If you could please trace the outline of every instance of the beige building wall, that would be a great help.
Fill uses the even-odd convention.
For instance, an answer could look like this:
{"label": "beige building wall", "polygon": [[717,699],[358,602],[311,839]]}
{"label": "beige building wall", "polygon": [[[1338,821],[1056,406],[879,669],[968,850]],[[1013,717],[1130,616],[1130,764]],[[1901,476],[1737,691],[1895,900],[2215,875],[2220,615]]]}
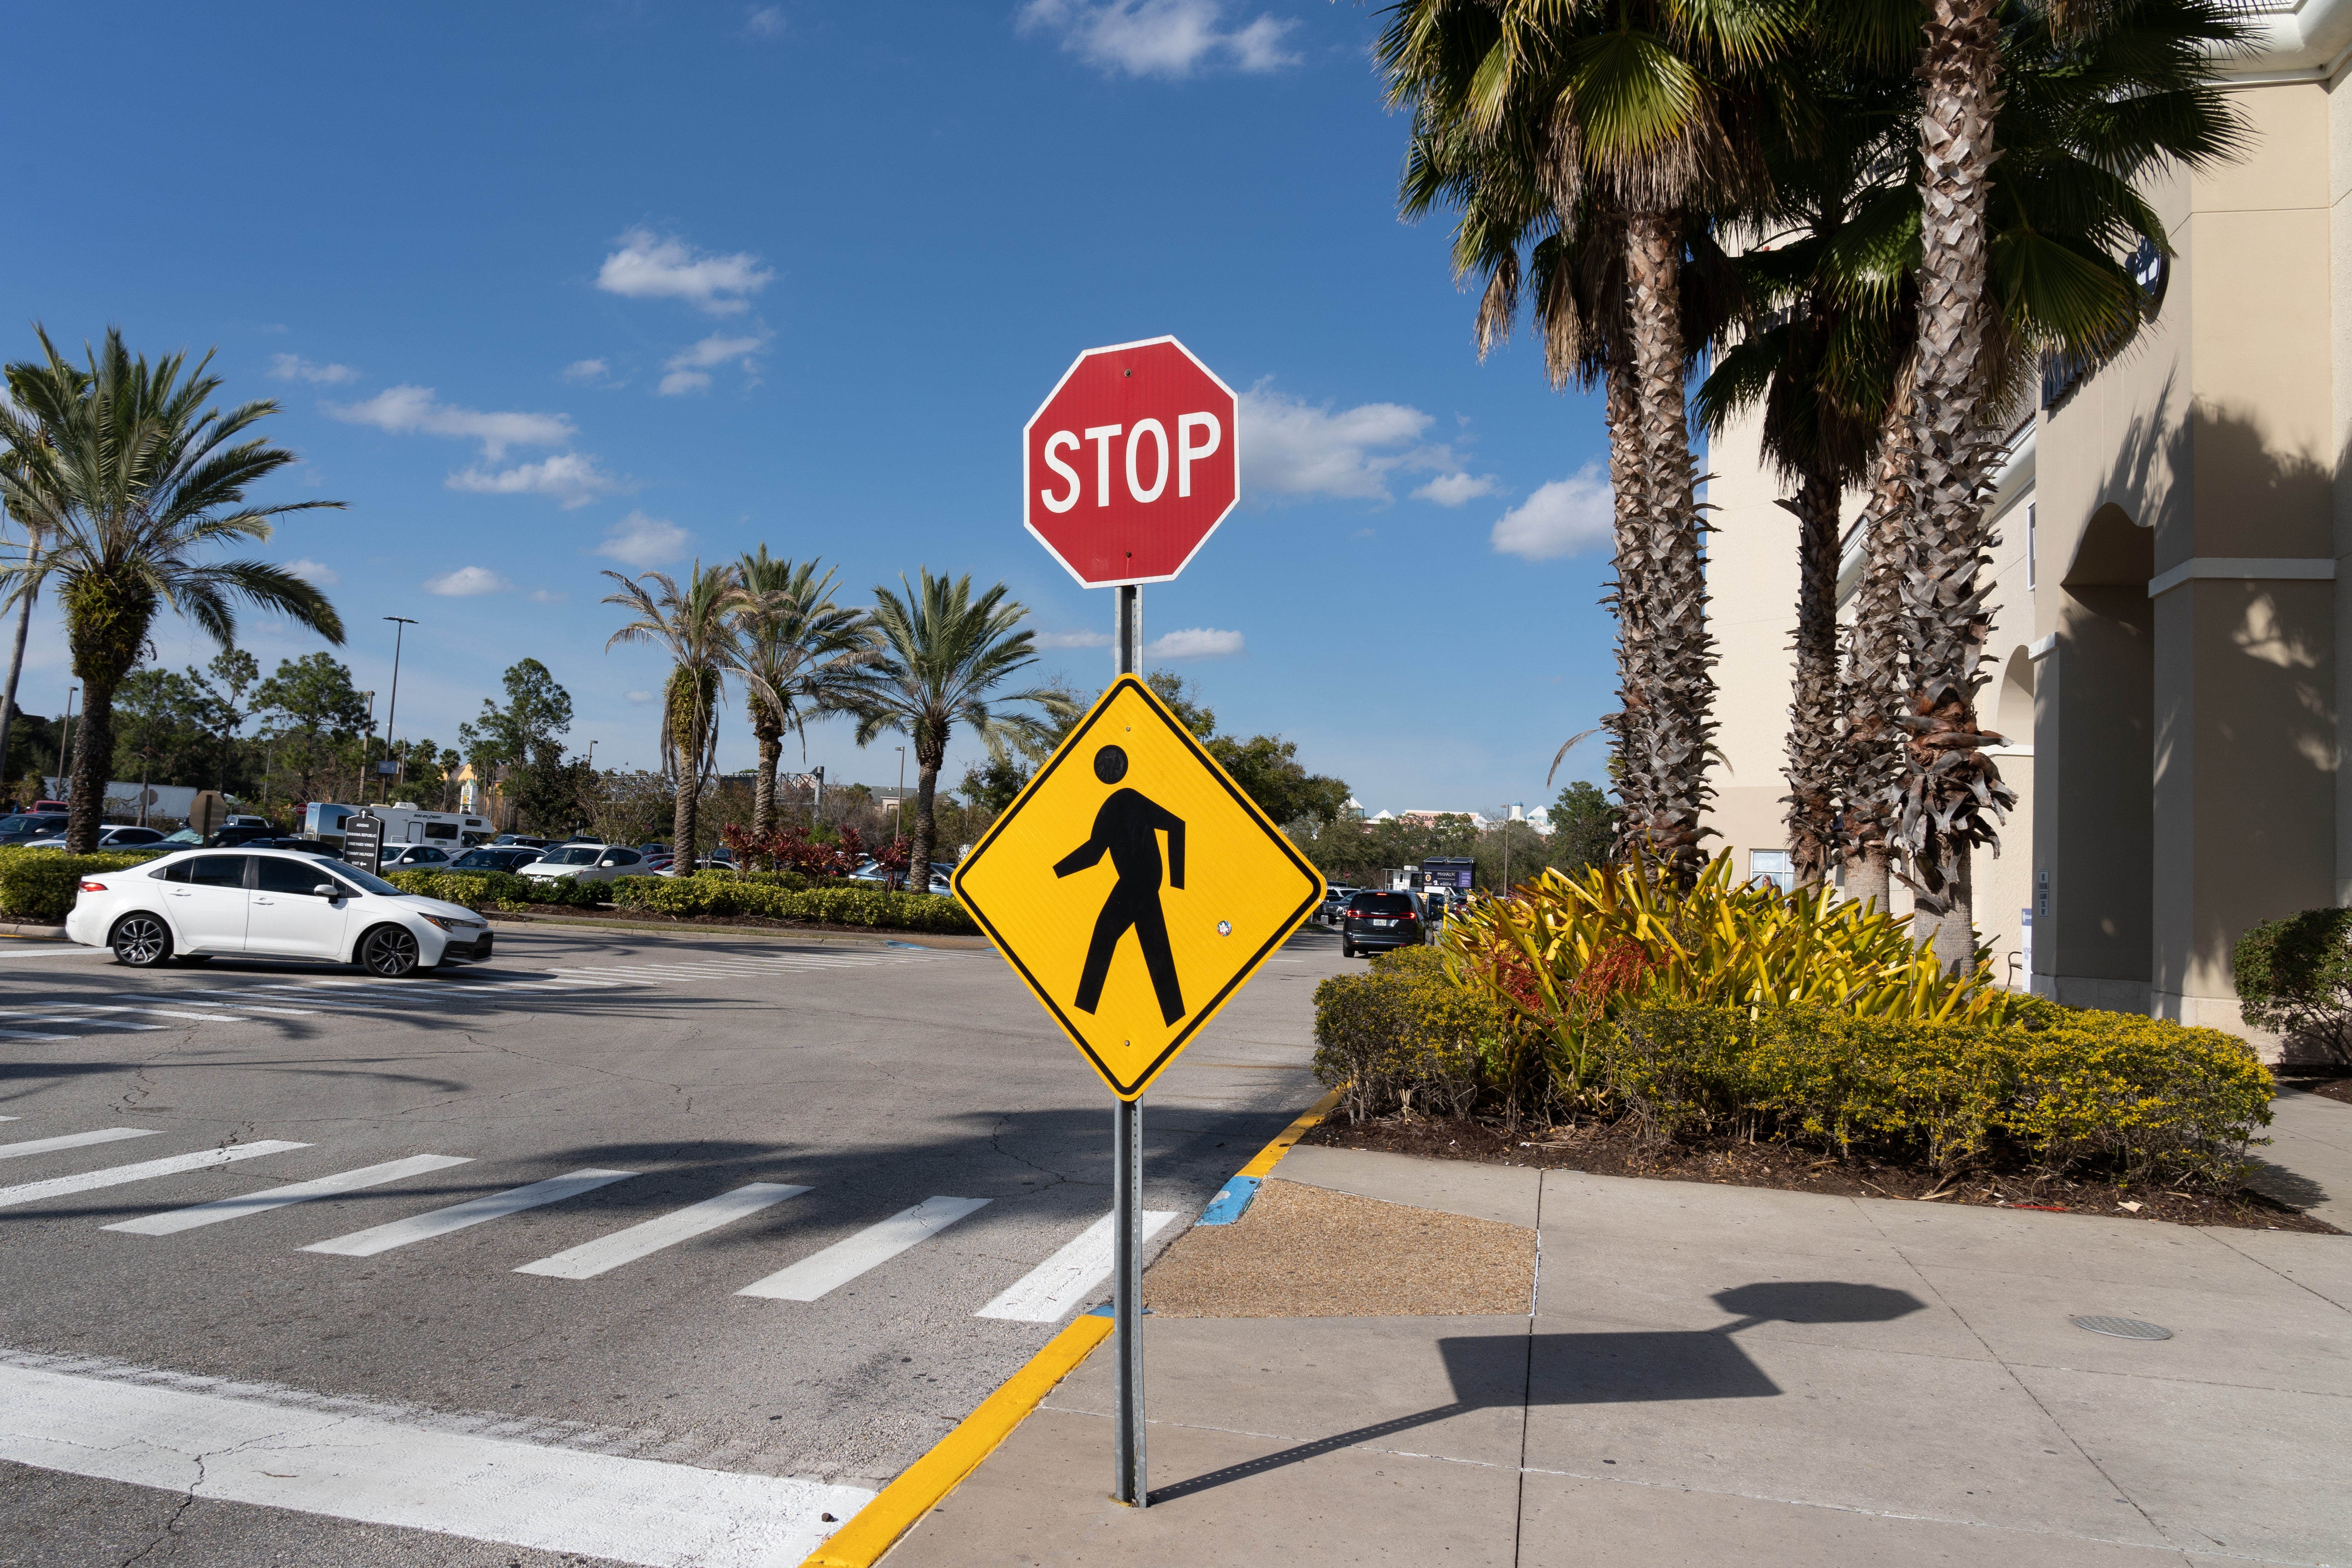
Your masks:
{"label": "beige building wall", "polygon": [[[2002,833],[2002,853],[1975,865],[1979,936],[1994,947],[1996,969],[2061,1000],[2241,1028],[2229,952],[2257,921],[2352,899],[2352,785],[2341,766],[2336,697],[2352,647],[2335,628],[2352,609],[2352,497],[2336,479],[2352,436],[2352,100],[2337,58],[2312,67],[2313,39],[2352,31],[2349,4],[2342,18],[2315,7],[2270,16],[2273,50],[2235,89],[2255,134],[2244,161],[2149,191],[2175,247],[2160,314],[2131,353],[2039,411],[2015,439],[1995,498],[1994,623],[1979,711],[2007,742],[1993,753],[2022,804]],[[1747,427],[1727,431],[1709,454],[1719,532],[1710,552],[1727,761],[1717,826],[1743,851],[1777,844],[1779,770],[1785,731],[1794,598],[1794,530]]]}

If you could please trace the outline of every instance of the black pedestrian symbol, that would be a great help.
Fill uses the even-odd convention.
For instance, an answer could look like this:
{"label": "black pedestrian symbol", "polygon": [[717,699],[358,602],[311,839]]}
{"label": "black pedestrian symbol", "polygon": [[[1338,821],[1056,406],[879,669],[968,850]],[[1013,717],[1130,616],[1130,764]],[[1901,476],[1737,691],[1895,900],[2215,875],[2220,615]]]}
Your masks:
{"label": "black pedestrian symbol", "polygon": [[[1097,1010],[1115,948],[1130,927],[1135,931],[1166,1024],[1172,1025],[1186,1014],[1159,895],[1163,873],[1157,835],[1164,829],[1169,837],[1167,884],[1179,891],[1184,888],[1184,822],[1131,787],[1116,790],[1097,811],[1089,839],[1053,867],[1057,879],[1092,868],[1108,852],[1118,877],[1095,925],[1075,1005],[1090,1014]],[[1094,765],[1097,779],[1116,784],[1127,773],[1128,758],[1122,748],[1109,744],[1097,751]]]}

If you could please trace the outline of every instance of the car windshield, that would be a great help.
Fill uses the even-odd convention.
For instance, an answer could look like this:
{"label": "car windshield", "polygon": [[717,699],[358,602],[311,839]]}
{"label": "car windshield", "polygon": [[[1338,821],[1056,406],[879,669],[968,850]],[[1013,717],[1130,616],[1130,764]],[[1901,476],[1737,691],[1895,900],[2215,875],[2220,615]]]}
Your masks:
{"label": "car windshield", "polygon": [[595,864],[602,852],[601,847],[572,847],[551,850],[536,864],[556,866],[586,866]]}
{"label": "car windshield", "polygon": [[403,889],[381,878],[341,861],[322,857],[312,857],[316,863],[331,870],[334,876],[372,894],[403,897]]}
{"label": "car windshield", "polygon": [[1412,914],[1416,912],[1414,904],[1409,895],[1402,893],[1358,894],[1350,907],[1353,913],[1386,916]]}
{"label": "car windshield", "polygon": [[46,814],[21,814],[0,819],[0,837],[14,838],[44,837],[61,832],[67,822],[63,816]]}

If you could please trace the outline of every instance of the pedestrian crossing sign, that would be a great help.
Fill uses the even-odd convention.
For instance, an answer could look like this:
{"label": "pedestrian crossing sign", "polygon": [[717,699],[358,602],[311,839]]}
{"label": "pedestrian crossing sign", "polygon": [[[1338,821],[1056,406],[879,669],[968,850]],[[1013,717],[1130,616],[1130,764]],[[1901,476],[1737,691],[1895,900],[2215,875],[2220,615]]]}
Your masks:
{"label": "pedestrian crossing sign", "polygon": [[1074,729],[954,872],[953,891],[1039,1001],[1119,1099],[1135,1100],[1323,900],[1322,878],[1140,679],[1122,674]]}

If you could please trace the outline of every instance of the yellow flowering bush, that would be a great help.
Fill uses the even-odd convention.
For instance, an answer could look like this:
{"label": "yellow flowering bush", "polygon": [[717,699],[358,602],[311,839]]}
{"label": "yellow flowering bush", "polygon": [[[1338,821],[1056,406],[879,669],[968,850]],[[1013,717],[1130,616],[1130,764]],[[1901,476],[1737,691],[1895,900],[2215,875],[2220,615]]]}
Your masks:
{"label": "yellow flowering bush", "polygon": [[1318,987],[1316,1073],[1322,1082],[1343,1089],[1340,1109],[1351,1121],[1397,1110],[1462,1116],[1483,1105],[1513,1109],[1520,1105],[1519,1079],[1543,1075],[1538,1039],[1494,996],[1454,983],[1433,949],[1405,948],[1374,958],[1366,973],[1328,978]]}

